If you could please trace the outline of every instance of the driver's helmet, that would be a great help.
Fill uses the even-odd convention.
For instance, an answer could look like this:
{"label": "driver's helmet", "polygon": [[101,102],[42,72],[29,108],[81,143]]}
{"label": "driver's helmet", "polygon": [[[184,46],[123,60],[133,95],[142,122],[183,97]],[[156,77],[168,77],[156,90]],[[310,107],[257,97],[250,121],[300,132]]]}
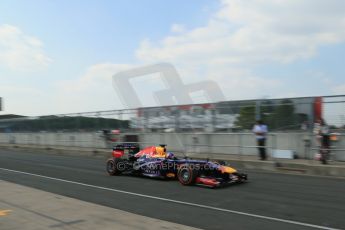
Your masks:
{"label": "driver's helmet", "polygon": [[174,159],[174,157],[175,157],[173,153],[169,152],[166,154],[166,158],[170,159]]}

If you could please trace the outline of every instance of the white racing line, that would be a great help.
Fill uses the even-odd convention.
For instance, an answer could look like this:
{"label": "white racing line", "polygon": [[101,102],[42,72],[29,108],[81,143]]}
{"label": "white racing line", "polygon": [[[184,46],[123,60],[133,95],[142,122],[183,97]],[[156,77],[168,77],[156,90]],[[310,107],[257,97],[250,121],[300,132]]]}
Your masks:
{"label": "white racing line", "polygon": [[157,200],[164,201],[172,203],[179,204],[207,209],[217,211],[245,216],[251,217],[278,222],[307,227],[318,229],[331,230],[342,230],[339,229],[306,223],[295,221],[265,216],[254,214],[243,212],[227,209],[220,208],[199,204],[170,199],[148,195],[121,190],[115,189],[99,186],[82,183],[63,179],[46,176],[37,174],[20,171],[3,168],[0,167],[0,170],[15,173],[27,175],[57,181],[78,185],[98,189],[109,191],[141,197]]}

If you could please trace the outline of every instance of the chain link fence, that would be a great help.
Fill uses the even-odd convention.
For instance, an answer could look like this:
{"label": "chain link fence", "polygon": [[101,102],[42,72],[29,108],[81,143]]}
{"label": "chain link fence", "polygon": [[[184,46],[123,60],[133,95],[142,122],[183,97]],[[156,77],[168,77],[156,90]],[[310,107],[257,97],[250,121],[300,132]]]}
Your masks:
{"label": "chain link fence", "polygon": [[318,147],[312,130],[314,122],[317,118],[323,117],[330,127],[332,132],[337,138],[332,144],[332,152],[335,160],[343,160],[345,145],[344,137],[345,123],[345,96],[326,96],[322,97],[292,98],[288,99],[269,99],[221,102],[212,104],[204,104],[143,108],[127,110],[118,110],[63,114],[35,117],[29,117],[9,115],[0,115],[0,144],[11,144],[38,145],[52,147],[108,148],[119,142],[137,142],[144,146],[147,145],[164,143],[169,145],[174,150],[185,153],[212,154],[231,154],[241,156],[257,154],[255,139],[250,131],[256,119],[261,119],[268,125],[270,132],[267,145],[270,155],[274,155],[276,150],[289,150],[294,157],[309,159],[313,159]]}
{"label": "chain link fence", "polygon": [[118,129],[116,130],[142,132],[237,132],[250,131],[256,120],[261,119],[268,125],[270,131],[311,131],[315,120],[321,117],[325,118],[331,129],[343,132],[345,125],[345,96],[328,96],[324,97],[313,97],[282,99],[269,99],[238,101],[231,101],[208,104],[201,104],[144,108],[125,110],[116,110],[65,114],[31,117],[4,115],[0,116],[0,132],[85,132]]}

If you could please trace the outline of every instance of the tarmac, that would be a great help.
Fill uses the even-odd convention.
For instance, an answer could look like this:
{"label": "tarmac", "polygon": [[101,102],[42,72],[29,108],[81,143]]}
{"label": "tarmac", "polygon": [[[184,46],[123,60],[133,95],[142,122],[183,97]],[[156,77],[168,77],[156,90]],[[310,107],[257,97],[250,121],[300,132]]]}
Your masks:
{"label": "tarmac", "polygon": [[[33,196],[29,190],[21,188],[19,194],[12,190],[7,190],[8,185],[0,183],[0,208],[6,216],[0,217],[0,229],[50,229],[73,229],[79,229],[106,229],[126,229],[153,229],[164,228],[156,222],[147,222],[146,217],[179,224],[184,229],[190,226],[195,228],[220,230],[227,229],[284,230],[301,229],[344,229],[345,223],[344,215],[345,211],[344,195],[345,185],[343,178],[313,176],[287,173],[279,173],[261,170],[242,170],[250,176],[247,183],[230,185],[223,188],[213,189],[197,186],[183,186],[176,180],[162,180],[140,177],[122,175],[118,176],[110,176],[106,174],[104,157],[76,156],[53,154],[49,151],[45,152],[8,150],[0,148],[0,180],[22,185],[56,194],[51,197],[46,197],[41,194]],[[74,204],[61,203],[63,196],[102,206],[96,206],[82,205],[77,200]],[[144,220],[133,218],[128,213],[144,216]],[[125,211],[125,215],[118,214],[117,210]],[[104,205],[113,209],[103,209]],[[41,217],[50,222],[45,223]],[[23,215],[32,214],[28,218]],[[31,226],[32,222],[38,225]],[[269,164],[274,164],[270,162],[263,162]],[[140,223],[139,227],[134,223]]]}
{"label": "tarmac", "polygon": [[123,230],[130,229],[151,229],[156,230],[160,229],[175,230],[187,229],[194,230],[198,229],[165,221],[134,214],[116,209],[103,206],[39,190],[7,182],[0,180],[0,230],[17,230],[19,229],[32,230],[62,229],[67,230],[91,230],[100,229],[104,230],[123,229]]}

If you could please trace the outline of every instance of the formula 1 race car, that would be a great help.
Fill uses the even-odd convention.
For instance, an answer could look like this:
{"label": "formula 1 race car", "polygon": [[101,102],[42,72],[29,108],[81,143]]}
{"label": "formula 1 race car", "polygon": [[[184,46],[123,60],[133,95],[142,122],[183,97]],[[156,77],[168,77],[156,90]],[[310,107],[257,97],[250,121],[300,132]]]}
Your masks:
{"label": "formula 1 race car", "polygon": [[106,169],[109,175],[118,175],[122,174],[144,176],[159,178],[168,178],[173,179],[177,178],[182,185],[201,185],[209,187],[219,187],[228,184],[245,182],[247,179],[247,175],[242,173],[237,172],[237,170],[222,163],[207,161],[209,160],[194,160],[186,158],[179,159],[172,153],[166,152],[166,146],[164,145],[148,147],[140,151],[138,145],[128,144],[114,146],[111,158],[107,160]]}

